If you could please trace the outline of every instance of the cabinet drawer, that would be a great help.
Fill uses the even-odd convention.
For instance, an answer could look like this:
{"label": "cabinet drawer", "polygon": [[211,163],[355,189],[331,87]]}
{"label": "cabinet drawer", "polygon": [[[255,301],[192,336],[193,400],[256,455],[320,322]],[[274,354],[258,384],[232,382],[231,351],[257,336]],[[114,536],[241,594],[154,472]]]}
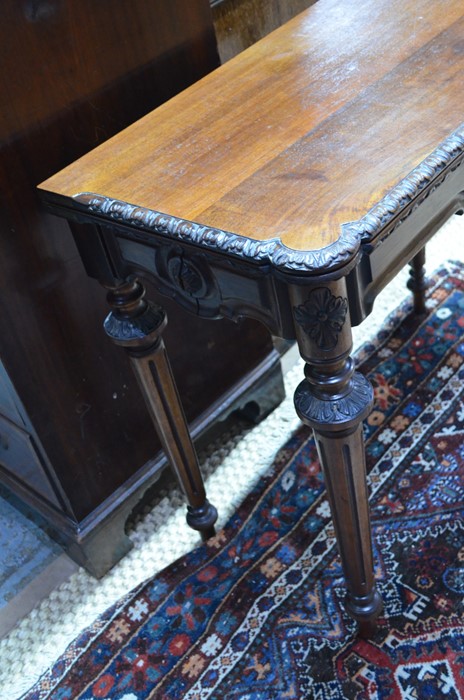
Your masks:
{"label": "cabinet drawer", "polygon": [[32,436],[19,428],[6,418],[0,416],[0,465],[15,478],[56,506],[60,507],[61,505],[48,478]]}

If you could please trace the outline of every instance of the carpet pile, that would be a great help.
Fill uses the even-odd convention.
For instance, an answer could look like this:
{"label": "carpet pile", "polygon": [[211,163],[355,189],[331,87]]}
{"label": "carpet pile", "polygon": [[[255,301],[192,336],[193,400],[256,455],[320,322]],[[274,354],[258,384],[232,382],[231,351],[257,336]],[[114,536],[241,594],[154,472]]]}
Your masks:
{"label": "carpet pile", "polygon": [[84,631],[26,695],[23,700],[56,699],[183,700],[366,699],[464,698],[464,381],[464,267],[454,263],[436,274],[429,292],[427,317],[418,319],[404,304],[386,323],[376,340],[357,353],[361,369],[374,385],[376,407],[365,425],[377,582],[385,604],[376,634],[369,641],[357,638],[355,625],[343,612],[344,585],[323,481],[312,437],[302,427],[279,452],[271,468],[213,540],[198,547],[128,594]]}

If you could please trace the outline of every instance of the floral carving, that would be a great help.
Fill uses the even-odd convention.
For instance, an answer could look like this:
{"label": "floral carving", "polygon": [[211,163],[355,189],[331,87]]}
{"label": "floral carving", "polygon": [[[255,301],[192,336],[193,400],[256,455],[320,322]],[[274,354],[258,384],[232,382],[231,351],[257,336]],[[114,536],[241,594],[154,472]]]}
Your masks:
{"label": "floral carving", "polygon": [[346,298],[334,296],[326,287],[313,290],[304,304],[294,307],[294,315],[297,322],[320,349],[329,350],[337,345],[339,335],[345,323],[348,307]]}

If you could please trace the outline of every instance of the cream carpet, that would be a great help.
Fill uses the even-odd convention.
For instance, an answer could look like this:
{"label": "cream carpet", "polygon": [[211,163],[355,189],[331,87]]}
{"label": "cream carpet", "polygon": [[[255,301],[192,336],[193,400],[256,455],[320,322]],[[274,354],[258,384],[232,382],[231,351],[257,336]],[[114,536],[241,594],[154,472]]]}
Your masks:
{"label": "cream carpet", "polygon": [[[14,700],[26,692],[53,661],[65,651],[67,645],[104,610],[139,584],[194,547],[198,542],[197,535],[185,524],[185,507],[180,492],[174,489],[159,495],[159,499],[131,533],[135,548],[101,580],[97,582],[81,568],[22,620],[0,643],[0,700]],[[278,408],[256,428],[236,435],[223,436],[222,441],[211,445],[200,457],[209,498],[219,509],[219,529],[271,463],[275,454],[300,424],[293,408],[293,390],[302,378],[302,364],[292,351],[285,361],[289,368],[285,375],[286,398]],[[427,271],[431,272],[448,259],[464,259],[464,217],[453,217],[427,246]],[[374,311],[366,322],[354,330],[356,348],[379,330],[386,315],[397,306],[408,293],[406,287],[408,272],[405,268],[377,299]]]}

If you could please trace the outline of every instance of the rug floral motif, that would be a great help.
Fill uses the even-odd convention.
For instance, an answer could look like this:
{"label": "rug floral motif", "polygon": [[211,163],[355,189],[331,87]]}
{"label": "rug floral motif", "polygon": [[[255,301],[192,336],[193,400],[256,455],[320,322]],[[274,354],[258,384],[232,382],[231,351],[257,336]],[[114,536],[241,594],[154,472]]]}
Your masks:
{"label": "rug floral motif", "polygon": [[357,637],[355,623],[343,612],[344,584],[323,479],[309,430],[301,428],[278,454],[271,469],[233,515],[224,530],[125,597],[83,633],[23,699],[88,700],[107,698],[114,700],[325,700],[358,698],[364,700],[464,699],[464,267],[451,263],[431,280],[427,317],[416,317],[407,304],[389,318],[382,333],[359,353],[360,370],[370,377],[375,393],[375,408],[366,422],[365,431],[375,556],[375,574],[385,605],[375,636],[368,640]]}

